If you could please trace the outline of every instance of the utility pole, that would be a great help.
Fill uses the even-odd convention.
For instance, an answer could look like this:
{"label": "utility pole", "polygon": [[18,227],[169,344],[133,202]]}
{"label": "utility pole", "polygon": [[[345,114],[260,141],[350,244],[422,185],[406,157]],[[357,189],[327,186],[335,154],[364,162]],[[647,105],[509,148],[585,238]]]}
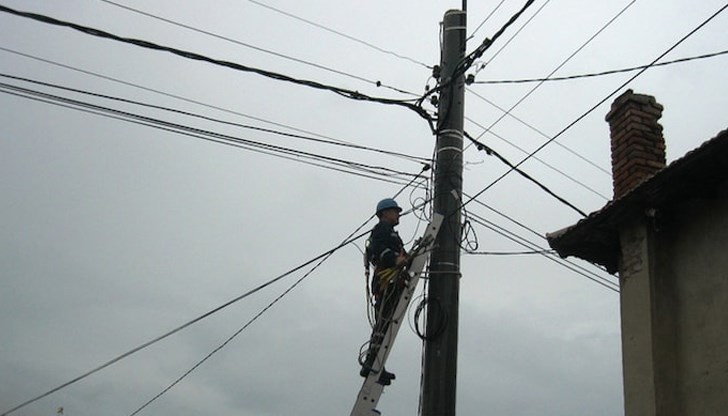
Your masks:
{"label": "utility pole", "polygon": [[464,74],[457,69],[465,54],[466,24],[466,11],[450,10],[444,14],[443,24],[439,107],[435,170],[434,211],[445,216],[432,253],[430,263],[425,351],[424,376],[421,407],[423,416],[454,416],[456,408],[457,356],[461,234],[462,172],[463,160]]}

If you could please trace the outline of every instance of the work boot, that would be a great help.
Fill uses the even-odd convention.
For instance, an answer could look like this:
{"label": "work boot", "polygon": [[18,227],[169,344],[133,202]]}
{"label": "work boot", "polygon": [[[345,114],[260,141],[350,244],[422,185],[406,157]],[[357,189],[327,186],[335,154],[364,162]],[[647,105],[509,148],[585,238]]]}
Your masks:
{"label": "work boot", "polygon": [[395,374],[387,371],[383,368],[377,382],[382,385],[385,386],[390,385],[392,381],[396,378]]}

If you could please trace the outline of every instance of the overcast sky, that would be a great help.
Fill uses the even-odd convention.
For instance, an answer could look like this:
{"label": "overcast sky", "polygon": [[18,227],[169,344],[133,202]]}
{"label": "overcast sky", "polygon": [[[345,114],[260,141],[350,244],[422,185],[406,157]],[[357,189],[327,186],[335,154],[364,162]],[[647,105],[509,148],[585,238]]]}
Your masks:
{"label": "overcast sky", "polygon": [[[332,248],[370,217],[378,200],[398,193],[412,176],[368,176],[302,163],[300,158],[261,153],[13,95],[3,86],[0,102],[0,410],[4,412],[213,309]],[[544,248],[543,235],[577,222],[581,216],[517,174],[509,174],[465,207],[471,217],[470,247],[485,254],[462,254],[458,395],[459,415],[562,416],[622,414],[619,294],[583,276],[615,282],[616,278],[589,264],[574,261],[585,270],[578,274],[544,255],[494,255],[529,250],[483,225],[491,223]],[[180,110],[218,120],[365,146],[430,159],[435,141],[426,122],[407,108],[350,100],[336,94],[113,41],[0,12],[0,82],[245,139],[417,175],[423,166],[413,159],[277,135],[157,109],[32,84],[9,75]],[[119,0],[119,4],[221,36],[215,37],[96,0],[0,0],[3,5],[290,76],[386,98],[410,99],[435,85],[428,67],[439,63],[439,24],[445,11],[462,5],[459,1],[262,1],[280,11],[242,0],[199,2]],[[349,414],[362,381],[356,361],[360,345],[368,339],[362,255],[355,245],[342,248],[231,342],[139,414],[292,415],[342,415]],[[723,1],[616,1],[537,0],[469,71],[479,81],[542,78],[593,73],[648,64],[722,7]],[[232,335],[309,270],[304,269],[166,339],[12,414],[53,416],[61,406],[68,416],[130,415]],[[633,77],[635,72],[573,80],[515,84],[472,84],[466,96],[466,130],[515,164]],[[662,120],[670,162],[726,129],[726,55],[649,69],[624,88],[655,96],[665,108]],[[522,169],[586,213],[600,209],[611,196],[609,130],[605,120],[610,98],[523,165]],[[417,415],[422,341],[404,325],[387,367],[398,375],[378,405],[384,415]],[[524,0],[468,1],[468,52],[494,33],[523,5]],[[728,13],[723,13],[675,48],[663,61],[728,50]],[[508,170],[500,160],[470,147],[465,151],[464,192],[474,196]],[[397,201],[407,208],[426,198],[426,177],[402,192]],[[418,236],[425,228],[421,216],[407,215],[398,229],[406,241]]]}

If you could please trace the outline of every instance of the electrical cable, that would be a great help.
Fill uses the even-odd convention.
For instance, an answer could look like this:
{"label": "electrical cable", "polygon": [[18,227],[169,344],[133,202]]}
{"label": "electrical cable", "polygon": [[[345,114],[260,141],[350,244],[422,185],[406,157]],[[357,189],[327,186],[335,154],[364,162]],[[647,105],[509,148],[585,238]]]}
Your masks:
{"label": "electrical cable", "polygon": [[467,252],[467,254],[472,255],[498,256],[513,256],[518,255],[547,254],[554,255],[556,254],[555,250],[550,250],[546,249],[544,250],[540,250],[518,251],[475,251]]}
{"label": "electrical cable", "polygon": [[[559,137],[598,108],[600,106],[652,66],[648,65],[634,75],[594,105],[587,110],[552,137],[537,148],[522,160],[515,164],[516,168],[524,163]],[[728,8],[728,4],[725,4],[709,17],[685,35],[651,62],[654,64],[660,60],[691,36]],[[462,204],[461,203],[460,209],[484,193],[514,170],[510,169]]]}
{"label": "electrical cable", "polygon": [[434,122],[428,112],[420,106],[412,103],[407,100],[400,100],[370,96],[359,92],[325,84],[315,81],[299,79],[286,75],[233,62],[216,59],[193,52],[178,49],[143,40],[123,37],[101,30],[57,19],[44,15],[34,13],[19,11],[0,5],[0,12],[5,12],[44,23],[73,29],[92,36],[113,40],[119,42],[133,45],[148,49],[166,52],[188,59],[195,60],[239,71],[252,73],[276,80],[326,91],[332,92],[343,97],[357,101],[367,101],[387,105],[400,106],[413,111],[428,122],[431,130],[435,131]]}
{"label": "electrical cable", "polygon": [[[589,186],[558,168],[550,164],[538,156],[534,156],[533,159],[540,163],[544,166],[562,176],[572,182],[606,201],[610,200],[610,198],[593,188]],[[528,151],[502,136],[496,133],[491,129],[486,132],[508,144],[525,155],[529,155],[529,151]],[[466,120],[485,130],[486,127],[469,117],[465,117]],[[551,138],[548,135],[547,138]]]}
{"label": "electrical cable", "polygon": [[464,131],[464,136],[468,138],[473,143],[474,143],[479,151],[484,151],[489,155],[495,156],[495,157],[525,178],[535,184],[545,192],[557,200],[585,217],[588,215],[583,211],[564,198],[560,196],[534,178],[513,164],[490,147],[476,140],[468,133]]}
{"label": "electrical cable", "polygon": [[[368,165],[325,156],[255,141],[244,139],[178,124],[119,110],[41,92],[0,82],[1,92],[8,92],[7,90],[19,91],[23,97],[30,98],[26,94],[64,103],[68,106],[82,111],[89,108],[98,112],[111,113],[115,118],[185,135],[213,142],[298,161],[303,163],[312,164],[304,160],[294,159],[281,155],[288,155],[300,158],[314,159],[349,169],[361,171],[369,174],[364,175],[356,172],[314,163],[315,166],[323,167],[374,179],[395,183],[390,177],[403,176],[411,177],[409,173],[397,171],[387,168]],[[385,179],[370,175],[383,175]]]}
{"label": "electrical cable", "polygon": [[[528,226],[506,214],[501,211],[496,209],[485,203],[476,199],[472,201],[485,208],[525,230],[528,231],[535,236],[543,240],[543,241],[547,241],[546,237],[541,233]],[[467,198],[471,197],[466,193],[462,194]]]}
{"label": "electrical cable", "polygon": [[[468,80],[467,84],[524,83],[537,82],[542,83],[548,81],[562,80],[582,78],[605,75],[624,72],[630,72],[644,68],[645,66],[641,66],[617,70],[606,71],[594,74],[590,74],[550,78],[550,75],[545,78],[535,79],[496,81],[483,81],[483,82]],[[517,104],[509,110],[505,110],[489,100],[468,88],[467,91],[484,101],[490,104],[507,115],[544,137],[549,138],[546,134],[526,123],[511,113]],[[702,59],[716,56],[728,53],[728,50],[715,53],[702,55],[695,57],[679,59],[653,65],[654,66],[661,66],[698,59]],[[568,147],[563,145],[557,141],[556,145],[593,166],[607,175],[611,175],[608,171]],[[569,57],[558,67],[551,73],[553,74],[561,67],[600,33],[598,32]],[[621,14],[635,2],[633,1],[620,11],[600,32],[608,26]],[[484,132],[489,132],[491,128],[501,120],[499,119],[488,128],[484,128]],[[507,44],[507,43],[490,59],[489,64]],[[529,95],[533,90],[525,96],[522,99]],[[607,198],[600,194],[601,197]]]}
{"label": "electrical cable", "polygon": [[[632,6],[636,3],[637,0],[632,0],[581,45],[546,76],[549,77],[555,73],[580,52],[598,36],[612,24]],[[475,139],[480,139],[485,133],[499,123],[517,107],[522,103],[544,83],[538,83],[515,103],[503,114],[499,117],[482,133]]]}
{"label": "electrical cable", "polygon": [[[491,38],[487,38],[472,52],[464,57],[455,67],[452,74],[448,79],[441,82],[435,87],[426,91],[414,104],[421,108],[422,103],[429,97],[434,94],[441,91],[445,88],[454,88],[457,80],[471,67],[475,60],[481,57],[483,53],[489,49],[489,48],[505,31],[509,27],[530,7],[534,0],[528,0],[521,9],[510,18]],[[445,117],[440,117],[440,119],[447,119],[447,112],[444,113]],[[442,52],[442,39],[441,41],[441,54]],[[434,132],[438,131],[433,129]]]}
{"label": "electrical cable", "polygon": [[492,55],[488,61],[478,66],[475,70],[473,77],[475,76],[482,70],[493,62],[511,43],[541,12],[550,2],[552,0],[547,0],[518,28],[498,50]]}
{"label": "electrical cable", "polygon": [[411,238],[403,244],[406,246],[412,244],[419,233],[420,228],[423,222],[429,222],[427,216],[423,214],[426,209],[426,203],[418,204],[417,201],[422,198],[413,199],[414,192],[420,189],[428,190],[429,186],[426,184],[429,182],[429,178],[423,178],[418,186],[413,186],[408,198],[412,213],[417,220],[415,228]]}
{"label": "electrical cable", "polygon": [[[178,125],[184,130],[180,130],[154,123],[136,120],[121,116],[84,108],[79,108],[75,106],[46,99],[26,95],[6,90],[4,86],[0,86],[0,92],[59,106],[132,123],[165,131],[229,146],[286,159],[293,161],[327,169],[350,174],[361,177],[396,184],[403,184],[400,180],[392,177],[398,174],[393,173],[389,174],[369,170],[366,166],[342,160],[332,159],[335,163],[354,170],[347,170],[343,168],[300,159],[303,155],[290,151],[294,156],[285,156],[286,151],[280,148],[275,151],[266,151],[246,144],[250,141],[210,132],[203,131],[206,135],[193,133],[185,130],[197,130],[190,127]],[[370,174],[356,172],[357,169]],[[224,136],[217,139],[216,136]]]}
{"label": "electrical cable", "polygon": [[296,15],[271,6],[268,4],[253,0],[248,0],[249,2],[265,8],[280,14],[305,23],[333,34],[355,42],[388,55],[391,55],[396,57],[424,67],[432,70],[433,67],[422,62],[414,59],[389,50],[387,50],[347,34],[334,30],[323,25]]}
{"label": "electrical cable", "polygon": [[[298,285],[315,271],[339,249],[359,239],[367,233],[360,234],[354,237],[375,215],[372,215],[366,220],[343,240],[335,250],[331,250],[323,256],[319,257],[321,259],[314,266],[259,312],[248,321],[239,329],[229,337],[220,345],[213,350],[156,395],[146,402],[136,410],[129,415],[134,416],[139,413],[170,390],[215,354],[222,349],[279,301],[293,290]],[[400,191],[396,193],[394,197],[398,196],[402,192],[410,186],[415,181],[414,177],[408,184],[404,185]],[[430,168],[426,165],[421,173]]]}
{"label": "electrical cable", "polygon": [[[447,325],[448,317],[447,313],[442,306],[441,302],[436,298],[424,297],[418,304],[415,310],[414,323],[416,335],[423,341],[430,341],[438,338],[442,333]],[[426,316],[430,313],[426,309],[431,305],[436,305],[434,314],[439,318],[436,325],[432,328],[426,324],[426,328],[432,329],[432,333],[425,333],[420,329],[419,324],[420,315],[423,311],[426,312]]]}
{"label": "electrical cable", "polygon": [[373,152],[398,157],[426,165],[430,161],[424,158],[386,150],[340,141],[326,140],[265,128],[233,122],[194,113],[169,107],[151,104],[139,101],[108,95],[88,91],[55,84],[12,75],[0,72],[0,77],[21,81],[85,95],[152,108],[223,124],[260,132],[273,134],[286,137],[299,139],[331,145]]}
{"label": "electrical cable", "polygon": [[[304,280],[308,277],[336,252],[331,250],[324,256],[309,270],[305,274],[248,321],[232,335],[225,340],[224,342],[209,353],[160,392],[134,411],[128,416],[135,416],[178,384],[210,358],[222,349],[279,301],[288,294]],[[363,228],[375,216],[373,214],[343,240],[339,247],[354,241],[366,234],[361,234],[351,240],[353,236]],[[394,195],[395,198],[412,184],[415,179],[413,179]],[[422,172],[430,168],[424,167]]]}
{"label": "electrical cable", "polygon": [[461,217],[462,223],[460,228],[461,232],[461,240],[459,243],[460,248],[467,252],[473,251],[478,249],[479,245],[479,240],[476,232],[469,220],[469,214],[468,210],[464,208],[462,211]]}
{"label": "electrical cable", "polygon": [[135,416],[178,384],[204,363],[210,358],[225,347],[241,333],[279,301],[289,293],[321,265],[329,257],[324,257],[310,270],[300,278],[249,320],[240,328],[217,347],[181,375],[156,395],[150,399],[129,415]]}
{"label": "electrical cable", "polygon": [[[0,46],[0,50],[30,59],[45,63],[110,81],[135,88],[173,98],[190,103],[242,117],[298,132],[323,139],[322,142],[337,142],[346,145],[345,147],[355,147],[359,146],[349,141],[337,139],[318,133],[251,115],[206,103],[186,97],[162,91],[101,74],[75,67],[55,61],[28,54]],[[419,157],[401,154],[401,156],[406,159],[417,160]],[[385,154],[396,156],[396,152],[387,152]]]}
{"label": "electrical cable", "polygon": [[466,38],[466,42],[474,37],[475,35],[481,28],[497,11],[505,2],[505,0],[501,0],[495,7],[485,18],[474,30],[471,34],[471,35]]}
{"label": "electrical cable", "polygon": [[[473,95],[497,109],[507,116],[547,139],[551,137],[514,114],[509,110],[505,109],[478,93],[467,87],[465,91]],[[556,141],[556,145],[595,168],[607,176],[611,177],[611,173],[606,169],[582,155],[575,151],[569,147],[564,145]],[[477,123],[473,123],[484,129],[484,133],[491,133],[494,124],[487,128]],[[483,135],[482,133],[479,137]]]}
{"label": "electrical cable", "polygon": [[285,59],[347,77],[397,92],[414,96],[420,96],[414,93],[384,84],[381,81],[373,80],[312,62],[293,57],[256,46],[205,30],[201,29],[147,12],[109,0],[98,0],[116,7],[170,24],[213,37],[222,40]]}
{"label": "electrical cable", "polygon": [[[540,82],[562,81],[588,78],[623,73],[632,72],[649,67],[649,64],[625,68],[601,71],[601,72],[564,76],[558,77],[536,78],[515,79],[507,80],[496,80],[474,81],[471,83],[476,84],[516,84]],[[728,54],[728,50],[716,52],[661,62],[650,66],[657,67],[665,66],[697,60],[715,57]]]}
{"label": "electrical cable", "polygon": [[520,10],[511,16],[509,20],[490,38],[484,39],[480,45],[473,51],[464,57],[458,64],[453,74],[453,79],[465,74],[466,71],[471,67],[475,60],[480,58],[501,35],[514,23],[520,18],[522,14],[526,12],[534,2],[534,0],[527,0]]}
{"label": "electrical cable", "polygon": [[28,405],[48,396],[114,364],[119,361],[128,357],[194,324],[263,289],[271,285],[319,260],[327,257],[340,249],[364,236],[367,233],[361,233],[344,241],[335,247],[321,254],[248,291],[171,330],[136,347],[66,382],[12,408],[0,414],[0,416],[6,416]]}
{"label": "electrical cable", "polygon": [[[479,221],[474,221],[488,228],[506,238],[517,243],[530,250],[542,252],[545,257],[550,257],[563,266],[586,277],[588,275],[614,286],[618,286],[618,282],[614,282],[594,271],[588,269],[568,259],[564,259],[558,256],[554,251],[541,246],[526,238],[478,215],[473,216]],[[592,265],[602,272],[608,274],[612,277],[605,269],[596,265]]]}
{"label": "electrical cable", "polygon": [[617,284],[584,268],[569,260],[560,258],[556,255],[550,254],[550,250],[543,248],[532,242],[491,222],[480,216],[473,214],[473,221],[522,246],[530,250],[539,251],[542,256],[606,288],[618,293],[619,289]]}
{"label": "electrical cable", "polygon": [[[629,8],[636,2],[636,0],[632,0],[613,17],[601,28],[551,72],[549,76],[557,71],[597,37],[601,33]],[[505,112],[504,113],[475,138],[479,139],[507,116],[511,115],[512,111],[541,86],[543,83],[539,83],[522,97],[509,109],[505,111],[499,107],[495,106],[500,110]],[[609,172],[566,146],[557,141],[556,144],[581,159],[585,161],[599,170],[609,175]],[[598,194],[604,198],[609,199],[600,194]],[[478,95],[476,94],[479,98],[483,98]]]}
{"label": "electrical cable", "polygon": [[[544,234],[544,233],[539,232],[508,215],[483,202],[476,199],[472,201],[485,208],[504,219],[512,223],[535,236],[544,242],[548,241]],[[597,264],[590,264],[594,267],[602,271],[603,272],[608,273],[605,267]],[[464,193],[465,198],[470,196],[466,193]],[[542,250],[548,252],[552,250]],[[566,258],[562,260],[568,261]],[[532,244],[537,245],[536,242]],[[478,254],[476,253],[470,253],[473,254]]]}

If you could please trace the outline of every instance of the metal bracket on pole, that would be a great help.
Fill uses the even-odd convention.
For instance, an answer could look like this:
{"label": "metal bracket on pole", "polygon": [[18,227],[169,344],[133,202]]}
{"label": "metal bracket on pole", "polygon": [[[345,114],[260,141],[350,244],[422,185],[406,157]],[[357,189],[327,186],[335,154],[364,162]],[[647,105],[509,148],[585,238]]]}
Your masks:
{"label": "metal bracket on pole", "polygon": [[431,250],[443,219],[443,214],[434,214],[432,221],[427,228],[417,247],[417,253],[413,258],[408,269],[409,279],[406,286],[401,294],[389,325],[384,333],[382,343],[377,352],[372,370],[363,383],[350,416],[376,416],[381,414],[376,408],[384,387],[379,381],[379,377],[389,354],[399,329],[403,322],[406,312],[428,259]]}

